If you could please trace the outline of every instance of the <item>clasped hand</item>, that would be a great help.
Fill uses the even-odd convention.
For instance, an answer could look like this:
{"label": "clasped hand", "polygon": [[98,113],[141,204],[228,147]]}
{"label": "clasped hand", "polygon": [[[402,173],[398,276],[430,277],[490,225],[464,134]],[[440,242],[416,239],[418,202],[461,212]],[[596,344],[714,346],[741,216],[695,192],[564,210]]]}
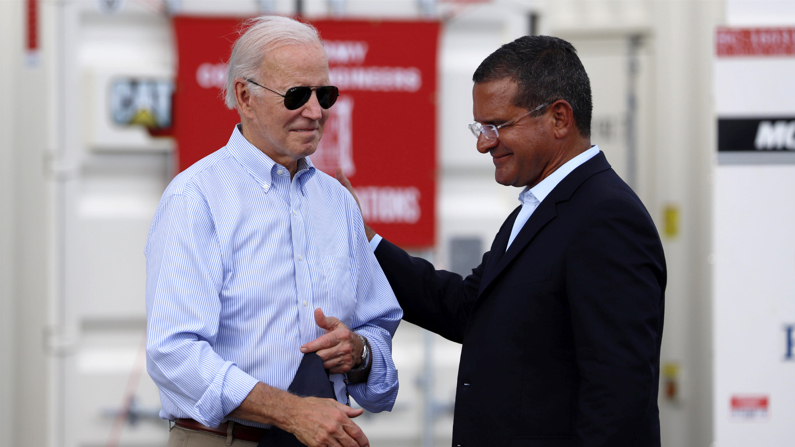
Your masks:
{"label": "clasped hand", "polygon": [[[360,415],[362,410],[354,410],[330,399],[307,398],[307,407],[301,418],[303,421],[310,422],[294,432],[299,439],[308,445],[335,445],[369,446],[369,442],[359,427],[349,419]],[[325,316],[321,309],[317,308],[314,313],[316,324],[325,330],[325,334],[301,347],[302,353],[316,352],[324,363],[324,368],[335,374],[345,373],[356,367],[363,348],[359,337],[337,318]],[[315,430],[305,431],[305,427],[314,427]]]}
{"label": "clasped hand", "polygon": [[317,308],[313,314],[317,325],[325,330],[326,334],[300,347],[302,353],[316,352],[323,361],[325,369],[334,374],[343,374],[359,366],[363,348],[361,339],[343,323],[337,318],[324,315],[322,309]]}
{"label": "clasped hand", "polygon": [[[362,431],[351,419],[363,414],[363,409],[353,409],[333,399],[310,397],[300,397],[259,383],[239,408],[232,412],[231,416],[276,425],[294,434],[301,443],[311,447],[369,447],[369,441]],[[317,325],[325,330],[325,334],[301,347],[303,353],[316,352],[324,363],[324,367],[332,373],[345,373],[355,367],[363,349],[361,339],[337,318],[325,316],[319,307],[314,314]]]}

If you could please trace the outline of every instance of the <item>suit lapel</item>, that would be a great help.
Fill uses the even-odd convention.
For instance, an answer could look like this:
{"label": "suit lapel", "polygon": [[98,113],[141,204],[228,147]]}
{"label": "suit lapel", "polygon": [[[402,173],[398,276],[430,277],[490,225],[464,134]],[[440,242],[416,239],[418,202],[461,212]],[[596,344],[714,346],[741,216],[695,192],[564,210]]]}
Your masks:
{"label": "suit lapel", "polygon": [[564,178],[550,193],[532,214],[506,252],[507,244],[513,225],[520,209],[515,210],[506,221],[506,223],[496,237],[491,251],[497,256],[492,255],[484,270],[484,276],[480,286],[479,297],[525,248],[530,243],[540,230],[557,216],[557,204],[570,199],[574,193],[588,178],[597,173],[609,169],[610,166],[602,152],[601,152],[577,168]]}
{"label": "suit lapel", "polygon": [[511,262],[533,238],[544,225],[555,217],[555,204],[546,200],[540,204],[520,231],[506,252],[507,244],[517,213],[512,214],[510,220],[511,224],[506,226],[506,231],[501,231],[497,236],[497,240],[495,240],[495,250],[499,250],[496,256],[491,256],[484,272],[484,279],[481,284],[479,292],[479,297],[496,278]]}
{"label": "suit lapel", "polygon": [[507,245],[514,222],[522,207],[517,207],[509,216],[503,224],[492,245],[487,263],[484,269],[484,275],[479,292],[482,292],[487,284],[494,278],[494,272],[498,271],[497,266],[505,253]]}
{"label": "suit lapel", "polygon": [[545,199],[534,212],[517,235],[515,239],[505,254],[497,265],[497,271],[501,271],[511,263],[516,257],[530,242],[545,225],[556,217],[556,202]]}

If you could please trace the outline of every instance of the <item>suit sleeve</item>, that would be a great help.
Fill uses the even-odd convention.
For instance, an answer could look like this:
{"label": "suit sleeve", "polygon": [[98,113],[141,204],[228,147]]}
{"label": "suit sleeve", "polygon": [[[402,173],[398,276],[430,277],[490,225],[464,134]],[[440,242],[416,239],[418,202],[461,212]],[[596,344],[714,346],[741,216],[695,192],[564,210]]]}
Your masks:
{"label": "suit sleeve", "polygon": [[566,268],[566,286],[570,307],[578,370],[581,378],[577,402],[577,423],[574,432],[583,445],[594,446],[635,445],[635,439],[649,422],[644,415],[657,414],[657,401],[660,341],[662,334],[665,275],[664,259],[659,238],[651,220],[639,202],[614,199],[600,207],[598,216],[586,216],[567,253]]}
{"label": "suit sleeve", "polygon": [[392,340],[403,314],[393,293],[367,242],[359,209],[352,197],[336,183],[336,186],[345,197],[351,259],[351,274],[354,285],[356,304],[350,328],[355,332],[367,338],[371,349],[371,368],[366,382],[353,384],[349,383],[348,392],[362,407],[371,412],[391,411],[397,396],[399,387],[398,372],[392,357]]}
{"label": "suit sleeve", "polygon": [[482,271],[489,253],[484,256],[483,262],[466,279],[455,273],[442,270],[436,270],[432,264],[421,258],[413,257],[398,247],[384,239],[375,251],[376,258],[383,269],[390,284],[404,312],[404,319],[455,342],[461,343],[469,313],[477,297]]}

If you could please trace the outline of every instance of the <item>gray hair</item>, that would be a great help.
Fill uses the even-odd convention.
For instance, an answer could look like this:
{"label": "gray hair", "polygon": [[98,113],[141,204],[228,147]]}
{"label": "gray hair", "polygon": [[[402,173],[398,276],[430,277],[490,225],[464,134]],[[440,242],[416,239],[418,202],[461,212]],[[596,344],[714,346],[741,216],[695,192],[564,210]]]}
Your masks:
{"label": "gray hair", "polygon": [[245,21],[241,29],[242,34],[235,43],[228,63],[226,85],[224,91],[225,103],[229,109],[234,109],[236,105],[236,99],[234,87],[235,80],[239,78],[254,78],[258,73],[267,52],[286,45],[319,45],[322,49],[322,41],[317,30],[311,25],[285,17],[277,16],[259,16]]}

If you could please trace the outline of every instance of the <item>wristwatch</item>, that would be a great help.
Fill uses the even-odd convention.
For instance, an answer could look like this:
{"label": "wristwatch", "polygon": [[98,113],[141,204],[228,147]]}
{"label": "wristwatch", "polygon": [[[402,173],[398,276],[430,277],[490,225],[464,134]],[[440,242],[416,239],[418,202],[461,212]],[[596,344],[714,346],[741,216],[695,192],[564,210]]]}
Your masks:
{"label": "wristwatch", "polygon": [[361,371],[367,368],[369,361],[369,345],[367,339],[359,334],[355,334],[360,338],[363,347],[360,361],[360,365],[356,368],[349,370],[353,372]]}

